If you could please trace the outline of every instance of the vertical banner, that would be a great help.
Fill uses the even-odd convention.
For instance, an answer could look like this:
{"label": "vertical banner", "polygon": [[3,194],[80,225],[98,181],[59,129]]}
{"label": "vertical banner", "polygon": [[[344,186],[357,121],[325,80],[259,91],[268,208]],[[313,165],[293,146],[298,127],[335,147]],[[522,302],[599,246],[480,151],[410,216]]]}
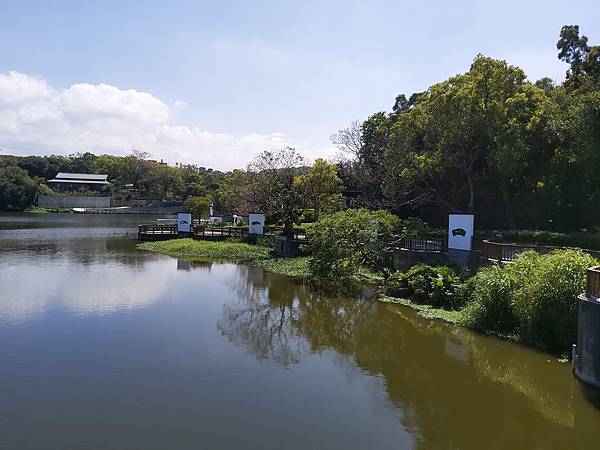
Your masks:
{"label": "vertical banner", "polygon": [[177,229],[178,233],[191,233],[192,218],[190,213],[178,213],[177,218]]}
{"label": "vertical banner", "polygon": [[471,251],[474,231],[474,214],[449,214],[448,224],[448,249],[453,249]]}
{"label": "vertical banner", "polygon": [[263,235],[264,233],[265,215],[261,213],[250,213],[248,217],[249,227],[249,234]]}

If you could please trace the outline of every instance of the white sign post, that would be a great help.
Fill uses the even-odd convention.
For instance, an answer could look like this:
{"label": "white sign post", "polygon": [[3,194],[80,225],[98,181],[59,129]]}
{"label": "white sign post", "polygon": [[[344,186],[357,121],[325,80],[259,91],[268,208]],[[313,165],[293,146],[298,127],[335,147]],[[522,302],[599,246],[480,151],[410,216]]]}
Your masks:
{"label": "white sign post", "polygon": [[263,235],[264,233],[265,215],[261,213],[250,213],[248,217],[249,229],[249,234]]}
{"label": "white sign post", "polygon": [[191,231],[192,221],[192,217],[190,213],[178,213],[177,216],[177,229],[178,233],[190,233]]}
{"label": "white sign post", "polygon": [[448,227],[448,249],[464,250],[471,251],[474,232],[474,214],[449,214]]}

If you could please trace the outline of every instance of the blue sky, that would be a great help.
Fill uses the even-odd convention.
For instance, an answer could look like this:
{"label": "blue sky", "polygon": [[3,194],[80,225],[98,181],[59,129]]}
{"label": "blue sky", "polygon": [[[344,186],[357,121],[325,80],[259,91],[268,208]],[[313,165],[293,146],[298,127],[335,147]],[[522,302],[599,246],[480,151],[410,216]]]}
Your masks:
{"label": "blue sky", "polygon": [[377,111],[390,109],[396,95],[423,90],[434,83],[466,70],[477,53],[507,60],[523,68],[532,80],[545,76],[561,80],[567,67],[557,60],[555,46],[562,24],[579,24],[592,43],[600,43],[600,7],[596,2],[583,0],[576,7],[557,1],[452,2],[348,1],[247,2],[237,1],[107,1],[98,2],[71,1],[3,2],[0,25],[0,147],[4,153],[35,154],[86,151],[126,154],[133,148],[148,150],[154,158],[191,162],[224,169],[241,166],[262,149],[292,144],[309,158],[335,154],[328,136],[356,119],[363,119]]}

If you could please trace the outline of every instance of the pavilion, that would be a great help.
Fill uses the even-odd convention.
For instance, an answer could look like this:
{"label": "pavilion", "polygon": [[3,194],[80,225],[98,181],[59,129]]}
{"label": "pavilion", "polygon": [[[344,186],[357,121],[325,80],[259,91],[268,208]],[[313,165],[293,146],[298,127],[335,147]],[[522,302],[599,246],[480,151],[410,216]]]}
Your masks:
{"label": "pavilion", "polygon": [[53,190],[65,192],[76,190],[83,188],[87,190],[98,190],[106,185],[111,184],[107,181],[108,175],[102,174],[89,174],[71,173],[59,172],[54,179],[48,180],[47,182],[53,189]]}

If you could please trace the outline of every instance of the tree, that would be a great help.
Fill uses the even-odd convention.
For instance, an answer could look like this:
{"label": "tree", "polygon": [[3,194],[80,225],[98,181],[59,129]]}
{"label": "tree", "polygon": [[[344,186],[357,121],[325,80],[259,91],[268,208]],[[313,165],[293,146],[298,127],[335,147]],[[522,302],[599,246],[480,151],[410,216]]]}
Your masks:
{"label": "tree", "polygon": [[502,61],[479,56],[474,61],[469,72],[451,78],[430,88],[411,109],[397,116],[391,127],[392,131],[385,155],[386,176],[385,181],[386,194],[397,203],[417,206],[425,204],[440,204],[450,211],[475,211],[477,198],[488,182],[502,197],[509,224],[514,226],[511,197],[511,187],[518,183],[530,183],[527,175],[536,172],[529,164],[535,162],[533,142],[539,143],[544,130],[545,95],[543,91],[526,81],[523,71]]}
{"label": "tree", "polygon": [[294,177],[300,174],[305,161],[293,148],[287,147],[276,151],[265,151],[257,156],[249,165],[246,174],[246,184],[243,188],[249,205],[255,209],[273,217],[279,218],[284,223],[284,234],[292,234],[293,226],[299,215],[299,208],[301,201],[298,191],[294,185]]}
{"label": "tree", "polygon": [[600,88],[600,46],[588,46],[588,37],[579,35],[579,26],[575,25],[566,25],[561,28],[560,38],[556,45],[559,51],[558,58],[571,65],[567,73],[565,85],[569,91],[581,88],[588,90]]}
{"label": "tree", "polygon": [[335,145],[342,151],[344,155],[348,155],[353,161],[358,159],[363,145],[362,130],[362,124],[358,121],[353,121],[350,126],[337,132],[330,137],[331,142]]}
{"label": "tree", "polygon": [[208,218],[212,204],[212,199],[208,196],[189,196],[184,202],[182,207],[185,212],[191,213],[193,218],[196,219]]}
{"label": "tree", "polygon": [[339,208],[341,204],[341,195],[342,183],[337,174],[336,166],[323,159],[317,159],[313,165],[306,174],[294,177],[294,187],[298,192],[303,205],[308,208],[314,209],[315,220],[319,219],[322,212],[331,211]]}
{"label": "tree", "polygon": [[167,199],[181,194],[184,190],[184,185],[182,176],[177,168],[155,163],[151,163],[148,168],[146,176],[143,181],[147,190],[162,199]]}
{"label": "tree", "polygon": [[253,178],[245,170],[235,169],[224,177],[222,182],[216,194],[219,202],[224,209],[240,215],[247,215],[255,209],[255,188],[251,182]]}
{"label": "tree", "polygon": [[15,166],[0,167],[0,211],[13,210],[23,210],[34,204],[39,187],[39,183],[28,175],[26,171]]}

